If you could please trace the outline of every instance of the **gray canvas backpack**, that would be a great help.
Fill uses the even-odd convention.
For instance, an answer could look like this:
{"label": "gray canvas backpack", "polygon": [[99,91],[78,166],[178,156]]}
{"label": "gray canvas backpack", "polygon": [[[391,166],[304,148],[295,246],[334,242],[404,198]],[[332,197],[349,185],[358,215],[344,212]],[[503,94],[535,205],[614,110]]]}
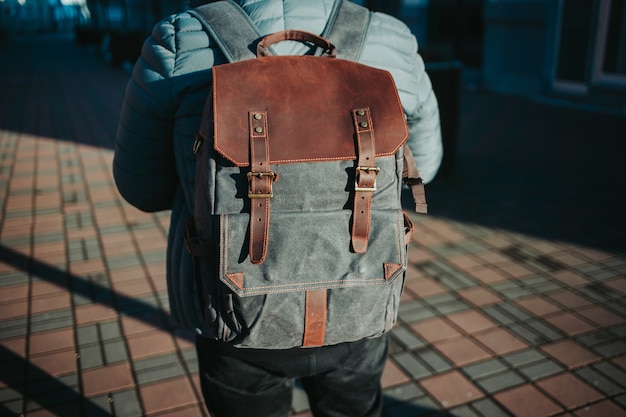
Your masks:
{"label": "gray canvas backpack", "polygon": [[[261,37],[253,23],[237,5],[229,0],[212,3],[192,10],[227,57],[230,63],[213,67],[213,89],[207,100],[194,149],[197,156],[194,216],[187,224],[186,243],[195,260],[196,283],[206,325],[204,335],[241,347],[271,349],[329,345],[379,336],[390,330],[396,321],[407,263],[407,249],[413,228],[401,205],[402,181],[413,186],[417,212],[426,212],[423,187],[405,142],[408,136],[404,113],[390,73],[355,62],[369,19],[369,11],[352,3],[337,1],[324,37],[292,30]],[[274,56],[270,46],[285,39],[310,44],[314,53],[300,56]]]}

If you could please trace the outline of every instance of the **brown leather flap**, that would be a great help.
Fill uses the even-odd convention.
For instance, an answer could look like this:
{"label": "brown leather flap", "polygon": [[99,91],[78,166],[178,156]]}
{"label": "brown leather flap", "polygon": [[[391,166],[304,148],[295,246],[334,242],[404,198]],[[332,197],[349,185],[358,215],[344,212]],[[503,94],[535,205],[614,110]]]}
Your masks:
{"label": "brown leather flap", "polygon": [[[390,72],[339,59],[308,56],[271,56],[213,67],[214,148],[226,158],[238,166],[247,166],[249,162],[248,129],[248,112],[267,111],[270,163],[280,163],[350,159],[356,159],[353,124],[351,110],[361,108],[369,108],[376,137],[376,156],[393,155],[409,136],[402,107]],[[209,138],[210,123],[203,123],[202,134]]]}

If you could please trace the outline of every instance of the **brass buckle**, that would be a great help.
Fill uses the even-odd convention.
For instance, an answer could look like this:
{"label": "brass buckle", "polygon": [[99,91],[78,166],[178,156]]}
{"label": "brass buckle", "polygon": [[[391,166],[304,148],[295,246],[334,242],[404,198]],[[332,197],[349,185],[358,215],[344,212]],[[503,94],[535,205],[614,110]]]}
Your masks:
{"label": "brass buckle", "polygon": [[[273,196],[272,182],[276,180],[277,175],[273,172],[247,172],[248,184],[248,197],[252,199],[253,198],[272,198]],[[270,192],[262,194],[258,193],[252,193],[252,186],[251,182],[253,177],[260,178],[267,177],[271,177],[272,181],[270,183]]]}
{"label": "brass buckle", "polygon": [[355,181],[355,191],[360,192],[373,192],[377,191],[376,184],[376,180],[375,178],[374,186],[370,188],[368,187],[359,187],[358,184],[359,179],[361,171],[365,171],[369,173],[371,171],[375,171],[377,175],[380,171],[380,168],[375,166],[371,167],[363,167],[359,166],[356,168]]}

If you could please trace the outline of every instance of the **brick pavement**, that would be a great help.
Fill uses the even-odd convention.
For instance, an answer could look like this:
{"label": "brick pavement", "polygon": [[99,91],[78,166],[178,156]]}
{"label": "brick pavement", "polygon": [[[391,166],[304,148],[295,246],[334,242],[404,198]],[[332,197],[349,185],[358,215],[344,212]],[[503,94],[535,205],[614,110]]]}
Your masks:
{"label": "brick pavement", "polygon": [[[626,413],[626,261],[624,239],[625,204],[623,194],[626,117],[545,104],[539,101],[465,90],[463,95],[457,169],[453,177],[439,179],[428,188],[432,215],[418,217],[399,321],[393,330],[390,354],[384,376],[385,416],[525,417],[572,416],[625,417]],[[75,46],[67,36],[14,38],[1,52],[0,79],[0,416],[204,416],[191,335],[175,327],[168,315],[164,271],[168,213],[144,214],[125,204],[115,190],[110,170],[115,129],[127,73],[103,65],[92,51]],[[310,416],[304,394],[298,388],[293,402],[294,416]]]}

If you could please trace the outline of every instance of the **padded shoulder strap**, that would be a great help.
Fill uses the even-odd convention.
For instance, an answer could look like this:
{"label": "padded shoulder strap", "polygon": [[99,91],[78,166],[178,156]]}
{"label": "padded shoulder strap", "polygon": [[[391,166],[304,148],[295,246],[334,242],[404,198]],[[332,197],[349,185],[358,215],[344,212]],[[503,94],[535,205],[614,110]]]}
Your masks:
{"label": "padded shoulder strap", "polygon": [[331,41],[337,48],[337,56],[343,59],[354,61],[358,59],[367,30],[369,26],[371,12],[366,8],[345,0],[336,0],[331,16],[322,35]]}
{"label": "padded shoulder strap", "polygon": [[244,10],[231,0],[224,0],[203,5],[187,11],[199,20],[205,29],[217,43],[229,62],[234,62],[256,58],[256,43],[262,36],[255,25],[251,20]]}
{"label": "padded shoulder strap", "polygon": [[[200,21],[205,29],[217,43],[229,62],[234,62],[256,58],[256,43],[263,36],[244,10],[231,0],[224,0],[203,5],[187,11]],[[361,47],[369,24],[370,14],[368,9],[350,2],[342,0],[335,0],[328,22],[322,36],[328,38],[338,49],[338,57],[349,60],[356,61],[360,53]]]}

